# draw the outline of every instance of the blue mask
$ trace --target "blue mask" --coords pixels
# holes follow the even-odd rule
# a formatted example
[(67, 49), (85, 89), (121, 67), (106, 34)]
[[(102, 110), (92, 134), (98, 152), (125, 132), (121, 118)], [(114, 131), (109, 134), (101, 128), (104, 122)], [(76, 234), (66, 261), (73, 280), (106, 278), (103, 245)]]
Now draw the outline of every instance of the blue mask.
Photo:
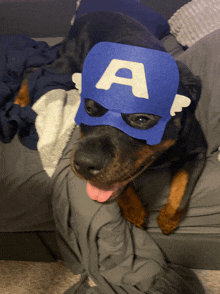
[[(79, 125), (82, 123), (90, 126), (105, 125), (109, 125), (119, 129), (130, 136), (137, 139), (146, 140), (147, 144), (152, 145), (160, 143), (167, 123), (173, 115), (189, 105), (191, 101), (189, 98), (177, 94), (179, 83), (179, 73), (177, 65), (172, 56), (168, 53), (150, 49), (135, 46), (106, 42), (102, 42), (95, 45), (89, 52), (86, 58), (83, 66), (82, 75), (77, 73), (73, 75), (73, 80), (80, 89), (81, 86), (81, 102), (74, 121)], [(151, 114), (161, 117), (156, 125), (146, 130), (142, 130), (132, 127), (125, 122), (122, 117), (121, 113), (126, 114), (142, 113)], [(108, 110), (102, 117), (91, 117), (85, 110), (85, 99), (90, 99), (98, 103)]]

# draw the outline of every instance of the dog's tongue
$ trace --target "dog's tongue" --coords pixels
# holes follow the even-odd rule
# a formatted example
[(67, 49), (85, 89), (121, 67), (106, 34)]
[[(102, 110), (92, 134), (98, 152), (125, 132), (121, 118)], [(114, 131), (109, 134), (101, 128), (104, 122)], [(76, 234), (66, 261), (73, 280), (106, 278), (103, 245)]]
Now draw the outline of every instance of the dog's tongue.
[(95, 200), (99, 202), (104, 202), (108, 200), (113, 193), (114, 192), (118, 189), (118, 185), (116, 183), (112, 190), (107, 191), (101, 190), (95, 187), (89, 183), (87, 183), (87, 192), (89, 197), (93, 200)]

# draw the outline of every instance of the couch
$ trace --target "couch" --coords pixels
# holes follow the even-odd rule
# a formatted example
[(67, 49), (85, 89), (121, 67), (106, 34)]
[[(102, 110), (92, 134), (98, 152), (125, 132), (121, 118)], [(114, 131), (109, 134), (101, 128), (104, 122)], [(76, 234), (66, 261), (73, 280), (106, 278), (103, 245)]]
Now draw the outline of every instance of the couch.
[[(0, 142), (0, 259), (13, 260), (52, 261), (62, 258), (56, 242), (56, 228), (52, 208), (52, 181), (43, 168), (38, 151), (29, 149), (22, 144), (16, 134), (11, 142), (7, 144)], [(44, 41), (52, 46), (61, 42), (68, 32), (71, 26), (71, 20), (75, 14), (76, 6), (76, 0), (65, 0), (61, 1), (55, 0), (24, 0), (12, 1), (0, 0), (0, 33), (5, 35), (18, 34), (26, 35), (38, 41)], [(186, 223), (177, 233), (166, 236), (162, 235), (153, 224), (148, 231), (170, 262), (191, 268), (206, 269), (220, 269), (220, 257), (219, 253), (220, 237), (220, 222), (218, 212), (209, 219), (210, 226), (199, 222), (195, 225)], [(152, 8), (166, 19), (170, 18), (177, 10), (189, 1), (183, 0), (179, 1), (171, 0), (164, 1), (158, 0), (142, 0), (143, 3)], [(162, 40), (167, 50), (177, 58), (184, 60), (183, 52), (189, 50), (178, 43), (173, 35), (167, 34)], [(213, 156), (218, 156), (212, 149), (210, 153), (210, 165), (212, 164)], [(220, 171), (216, 170), (216, 176), (220, 176)], [(203, 117), (200, 112), (198, 116)]]

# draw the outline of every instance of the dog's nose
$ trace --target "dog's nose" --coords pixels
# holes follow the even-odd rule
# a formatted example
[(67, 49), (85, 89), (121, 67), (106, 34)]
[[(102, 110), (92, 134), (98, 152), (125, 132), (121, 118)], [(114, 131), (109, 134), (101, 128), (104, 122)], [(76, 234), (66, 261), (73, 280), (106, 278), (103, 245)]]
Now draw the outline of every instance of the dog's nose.
[(99, 136), (101, 137), (90, 138), (90, 137), (82, 139), (77, 146), (72, 155), (72, 165), (74, 170), (86, 180), (90, 180), (92, 178), (96, 176), (107, 167), (109, 163), (113, 160), (115, 152), (115, 148), (111, 141), (111, 138), (107, 137)]
[(80, 150), (79, 150), (75, 152), (74, 157), (74, 167), (78, 174), (82, 175), (86, 180), (88, 180), (97, 175), (104, 169), (107, 164), (108, 159), (96, 153), (90, 153), (86, 152), (86, 153)]
[(75, 169), (79, 174), (83, 176), (87, 179), (88, 179), (93, 176), (97, 175), (102, 169), (102, 166), (101, 166), (97, 163), (94, 164), (93, 160), (87, 159), (89, 158), (84, 159), (80, 158), (82, 159), (77, 158), (79, 159), (74, 159), (74, 165)]

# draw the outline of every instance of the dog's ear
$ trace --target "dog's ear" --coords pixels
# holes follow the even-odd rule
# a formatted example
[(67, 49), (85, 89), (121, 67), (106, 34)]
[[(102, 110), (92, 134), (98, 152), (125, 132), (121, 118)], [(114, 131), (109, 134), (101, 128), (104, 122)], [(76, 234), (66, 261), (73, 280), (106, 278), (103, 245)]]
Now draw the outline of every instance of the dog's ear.
[(200, 97), (202, 85), (201, 81), (199, 77), (194, 75), (185, 64), (179, 61), (176, 61), (179, 70), (180, 78), (179, 86), (178, 90), (178, 94), (183, 95), (191, 99), (191, 104), (189, 108), (194, 112), (195, 110)]

